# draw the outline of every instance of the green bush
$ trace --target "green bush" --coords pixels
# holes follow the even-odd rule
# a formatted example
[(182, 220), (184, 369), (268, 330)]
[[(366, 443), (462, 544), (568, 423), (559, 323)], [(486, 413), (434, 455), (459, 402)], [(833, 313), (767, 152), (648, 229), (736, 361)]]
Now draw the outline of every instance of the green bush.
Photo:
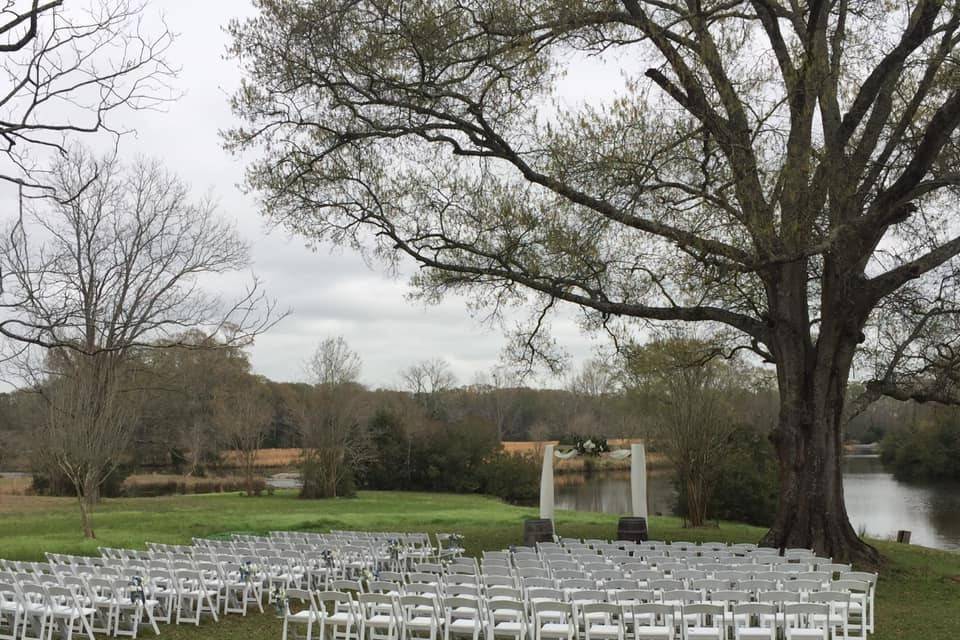
[(948, 415), (932, 422), (915, 424), (905, 428), (895, 429), (888, 432), (881, 443), (881, 460), (886, 466), (890, 467), (897, 478), (905, 480), (960, 480), (960, 424), (955, 416)]
[[(778, 496), (778, 466), (774, 448), (765, 434), (748, 427), (742, 427), (733, 434), (734, 444), (732, 451), (723, 461), (718, 478), (714, 485), (707, 511), (709, 519), (734, 521), (763, 526), (771, 525), (776, 512)], [(687, 503), (684, 485), (677, 483), (676, 514), (686, 518)]]
[(535, 504), (539, 494), (539, 463), (532, 454), (508, 453), (501, 451), (483, 463), (480, 472), (481, 491), (486, 494), (495, 496), (512, 504), (528, 505)]
[[(45, 496), (76, 497), (75, 487), (63, 472), (58, 469), (53, 469), (34, 469), (32, 476), (32, 489), (35, 494)], [(130, 468), (121, 464), (110, 473), (100, 487), (99, 496), (104, 498), (119, 497), (124, 495), (123, 484), (131, 472)]]
[[(246, 491), (245, 479), (237, 477), (222, 478), (210, 477), (189, 479), (174, 477), (168, 478), (139, 478), (134, 482), (126, 483), (122, 488), (122, 495), (129, 497), (155, 497), (173, 495), (216, 493)], [(263, 478), (256, 477), (253, 481), (252, 487), (254, 495), (259, 495), (270, 490)]]

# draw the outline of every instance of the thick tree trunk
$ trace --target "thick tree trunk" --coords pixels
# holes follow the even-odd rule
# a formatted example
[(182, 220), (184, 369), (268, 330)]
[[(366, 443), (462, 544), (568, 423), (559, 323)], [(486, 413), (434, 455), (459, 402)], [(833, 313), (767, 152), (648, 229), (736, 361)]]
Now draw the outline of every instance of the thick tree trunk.
[(855, 341), (844, 341), (842, 334), (833, 339), (821, 333), (815, 351), (784, 358), (777, 364), (780, 387), (780, 412), (778, 426), (772, 436), (779, 460), (779, 492), (778, 511), (773, 525), (762, 541), (765, 545), (781, 548), (809, 548), (836, 561), (874, 567), (879, 563), (879, 553), (859, 537), (848, 520), (843, 493), (842, 462), (843, 405)]

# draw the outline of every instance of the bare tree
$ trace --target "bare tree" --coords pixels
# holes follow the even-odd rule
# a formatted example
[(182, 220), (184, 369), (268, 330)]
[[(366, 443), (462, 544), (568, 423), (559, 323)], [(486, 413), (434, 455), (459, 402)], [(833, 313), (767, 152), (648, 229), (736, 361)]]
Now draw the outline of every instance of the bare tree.
[(88, 357), (67, 358), (56, 367), (57, 373), (49, 382), (44, 394), (47, 401), (48, 415), (40, 429), (37, 452), (47, 468), (62, 472), (75, 489), (80, 510), (82, 531), (86, 538), (95, 538), (92, 517), (94, 507), (98, 500), (101, 485), (114, 470), (129, 446), (133, 423), (136, 417), (136, 396), (124, 392), (126, 374), (122, 354), (102, 352)]
[(325, 338), (320, 344), (306, 363), (306, 369), (313, 385), (327, 385), (358, 384), (362, 363), (359, 354), (352, 350), (342, 336)]
[(165, 27), (148, 34), (142, 29), (141, 20), (145, 2), (125, 0), (104, 0), (90, 3), (86, 8), (59, 0), (6, 0), (0, 10), (0, 72), (5, 82), (0, 94), (0, 136), (3, 160), (0, 164), (0, 180), (14, 183), (26, 188), (46, 185), (44, 179), (38, 179), (35, 152), (66, 153), (68, 136), (106, 131), (114, 135), (124, 133), (111, 124), (110, 115), (121, 109), (154, 109), (173, 97), (170, 84), (176, 72), (164, 59), (174, 37)]
[(422, 361), (410, 366), (401, 372), (401, 377), (405, 387), (415, 395), (438, 393), (452, 389), (456, 383), (456, 377), (453, 373), (448, 362), (440, 358), (435, 358)]
[(635, 392), (641, 392), (654, 409), (648, 429), (653, 441), (673, 465), (686, 496), (688, 518), (692, 526), (701, 526), (705, 523), (712, 490), (721, 468), (721, 462), (730, 450), (732, 435), (736, 428), (730, 395), (735, 377), (733, 368), (725, 362), (710, 358), (711, 347), (701, 341), (683, 337), (672, 337), (630, 351), (626, 358), (627, 373)]
[(314, 384), (306, 393), (290, 399), (289, 404), (295, 420), (300, 427), (303, 447), (301, 470), (303, 485), (301, 496), (308, 498), (336, 497), (372, 457), (371, 443), (366, 428), (367, 409), (364, 389), (358, 382), (361, 366), (360, 356), (351, 349), (341, 336), (323, 340), (309, 361), (307, 366)]
[(251, 376), (245, 381), (224, 386), (215, 393), (213, 414), (219, 433), (238, 458), (245, 482), (247, 496), (255, 495), (254, 483), (258, 453), (262, 447), (266, 434), (274, 416), (273, 407), (263, 381)]
[(94, 536), (89, 520), (98, 487), (117, 463), (133, 427), (135, 417), (126, 369), (138, 350), (192, 345), (179, 342), (190, 327), (210, 337), (221, 335), (220, 345), (244, 344), (273, 323), (272, 304), (264, 298), (255, 280), (234, 302), (204, 293), (199, 280), (244, 269), (249, 263), (247, 248), (230, 225), (218, 219), (210, 203), (191, 203), (187, 186), (156, 163), (144, 161), (125, 167), (113, 158), (98, 159), (78, 148), (52, 166), (56, 197), (32, 202), (22, 220), (15, 223), (0, 243), (0, 263), (8, 277), (8, 294), (17, 301), (3, 321), (9, 332), (35, 348), (19, 360), (30, 385), (43, 390), (50, 407), (46, 446), (54, 452), (52, 460), (69, 477), (83, 506), (84, 535)]
[(447, 362), (440, 357), (421, 361), (403, 370), (400, 375), (404, 387), (412, 393), (414, 397), (428, 413), (430, 418), (439, 418), (444, 414), (446, 405), (443, 394), (453, 388), (456, 383), (456, 378)]
[[(350, 0), (315, 3), (261, 2), (259, 16), (232, 25), (233, 51), (244, 64), (248, 81), (233, 103), (244, 123), (227, 137), (234, 149), (257, 149), (263, 156), (250, 167), (250, 186), (261, 191), (268, 216), (315, 240), (344, 243), (391, 261), (407, 255), (423, 267), (413, 279), (428, 300), (453, 290), (474, 293), (477, 305), (494, 317), (505, 306), (527, 301), (534, 308), (522, 346), (542, 356), (550, 313), (563, 302), (583, 309), (585, 326), (628, 338), (635, 322), (700, 322), (729, 340), (728, 350), (750, 350), (776, 366), (780, 400), (778, 425), (773, 434), (780, 465), (779, 513), (763, 542), (778, 547), (810, 547), (835, 558), (877, 563), (878, 553), (858, 537), (848, 520), (842, 489), (841, 444), (847, 386), (860, 354), (904, 286), (939, 292), (957, 301), (950, 281), (960, 246), (954, 215), (960, 184), (960, 85), (956, 82), (960, 44), (960, 2), (953, 0), (868, 1), (538, 0), (380, 3)], [(603, 103), (551, 109), (560, 79), (591, 58), (623, 67), (627, 79)], [(899, 375), (879, 377), (872, 394), (953, 401), (953, 393), (930, 393), (928, 382), (956, 364), (943, 340), (918, 337), (911, 344), (936, 366), (902, 387)]]
[(518, 389), (520, 385), (520, 378), (511, 371), (503, 367), (496, 367), (491, 370), (489, 376), (479, 374), (472, 388), (480, 395), (481, 410), (487, 419), (496, 425), (499, 440), (509, 439), (513, 434), (518, 405)]

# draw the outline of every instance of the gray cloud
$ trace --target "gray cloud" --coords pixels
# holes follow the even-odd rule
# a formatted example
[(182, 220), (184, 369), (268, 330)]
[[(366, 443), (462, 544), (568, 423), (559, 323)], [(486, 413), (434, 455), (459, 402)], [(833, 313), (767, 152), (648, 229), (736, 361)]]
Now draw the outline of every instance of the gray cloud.
[[(347, 250), (308, 249), (302, 239), (289, 237), (281, 231), (268, 232), (253, 196), (242, 192), (243, 162), (223, 150), (218, 132), (234, 123), (227, 99), (241, 83), (236, 63), (223, 58), (228, 39), (222, 29), (229, 19), (253, 14), (253, 8), (245, 0), (207, 0), (199, 3), (182, 0), (150, 0), (144, 27), (160, 27), (162, 19), (178, 36), (171, 52), (172, 63), (182, 68), (177, 85), (184, 94), (163, 112), (131, 112), (120, 118), (120, 125), (135, 132), (121, 140), (121, 153), (125, 158), (138, 154), (159, 158), (191, 184), (198, 197), (208, 195), (216, 200), (223, 215), (236, 222), (239, 231), (252, 245), (253, 269), (280, 308), (291, 308), (294, 313), (258, 341), (251, 351), (255, 371), (278, 380), (303, 379), (302, 363), (321, 338), (341, 334), (364, 359), (363, 380), (372, 385), (394, 385), (399, 370), (423, 358), (442, 357), (449, 361), (461, 382), (469, 382), (476, 372), (495, 366), (506, 341), (500, 329), (483, 326), (469, 315), (464, 299), (453, 297), (431, 308), (408, 300), (406, 280), (368, 267), (360, 257)], [(554, 322), (554, 336), (577, 360), (590, 356), (595, 344), (578, 331), (573, 310), (560, 315)], [(571, 89), (571, 100), (580, 101), (591, 92), (582, 87)], [(226, 278), (225, 289), (242, 287), (240, 278)]]

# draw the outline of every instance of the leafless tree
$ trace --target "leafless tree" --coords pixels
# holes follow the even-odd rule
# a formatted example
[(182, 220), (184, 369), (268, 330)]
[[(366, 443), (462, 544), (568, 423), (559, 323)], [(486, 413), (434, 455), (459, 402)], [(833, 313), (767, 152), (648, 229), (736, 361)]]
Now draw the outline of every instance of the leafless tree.
[(358, 383), (362, 365), (359, 354), (352, 350), (342, 336), (325, 338), (306, 362), (306, 369), (311, 381), (315, 385), (331, 385), (354, 384)]
[(470, 391), (480, 394), (481, 410), (486, 418), (496, 425), (498, 438), (501, 442), (512, 437), (518, 405), (518, 389), (521, 385), (520, 379), (515, 373), (504, 367), (497, 367), (492, 369), (488, 375), (478, 375)]
[(452, 389), (456, 383), (456, 377), (451, 370), (449, 363), (439, 357), (422, 361), (410, 366), (401, 372), (401, 377), (405, 387), (415, 395), (438, 393)]
[(296, 423), (300, 425), (303, 447), (301, 470), (303, 485), (301, 496), (308, 498), (336, 497), (341, 490), (345, 481), (351, 479), (372, 457), (371, 442), (366, 428), (367, 408), (365, 391), (358, 381), (362, 361), (342, 337), (324, 339), (310, 359), (307, 367), (314, 384), (307, 392), (291, 399), (289, 403)]
[(685, 489), (688, 516), (692, 526), (701, 526), (705, 523), (712, 490), (721, 468), (721, 463), (731, 446), (731, 437), (736, 427), (730, 394), (736, 378), (733, 368), (726, 362), (704, 356), (710, 352), (710, 346), (699, 340), (675, 336), (668, 339), (655, 341), (641, 348), (630, 350), (627, 356), (627, 375), (635, 391), (641, 392), (654, 410), (649, 417), (648, 431), (654, 444), (670, 460), (676, 471), (678, 480)]
[(254, 496), (254, 483), (258, 451), (262, 448), (265, 436), (273, 418), (273, 408), (266, 388), (262, 381), (249, 375), (245, 381), (224, 386), (215, 393), (213, 415), (219, 433), (238, 458), (245, 479), (247, 496)]
[(404, 369), (400, 374), (403, 385), (425, 409), (431, 418), (437, 418), (444, 414), (446, 404), (443, 394), (453, 388), (456, 383), (456, 377), (453, 373), (448, 362), (439, 357), (421, 361)]
[(86, 357), (66, 358), (56, 367), (57, 373), (49, 382), (44, 394), (49, 414), (39, 430), (39, 441), (35, 450), (47, 469), (63, 473), (75, 490), (80, 510), (82, 531), (86, 538), (95, 538), (92, 516), (102, 484), (114, 470), (129, 446), (133, 423), (136, 418), (136, 395), (124, 392), (126, 372), (122, 355), (116, 352), (102, 352)]
[[(763, 542), (778, 547), (810, 547), (835, 558), (876, 564), (879, 554), (856, 535), (847, 517), (842, 488), (842, 441), (848, 380), (867, 368), (859, 357), (878, 333), (887, 344), (877, 355), (916, 354), (899, 362), (920, 376), (886, 375), (887, 362), (868, 370), (877, 375), (863, 401), (882, 396), (953, 401), (956, 394), (941, 391), (956, 363), (950, 343), (928, 332), (955, 315), (956, 291), (949, 285), (960, 246), (955, 214), (960, 186), (960, 2), (953, 0), (878, 2), (871, 0), (604, 0), (462, 0), (389, 3), (349, 0), (315, 3), (274, 0), (261, 3), (259, 16), (232, 24), (233, 50), (246, 69), (246, 83), (233, 102), (244, 123), (227, 137), (233, 148), (261, 152), (248, 174), (271, 219), (313, 239), (358, 247), (389, 262), (409, 256), (423, 267), (413, 279), (428, 300), (457, 289), (495, 318), (501, 308), (526, 302), (534, 309), (520, 346), (543, 356), (550, 313), (564, 302), (580, 307), (586, 327), (629, 338), (637, 323), (696, 322), (730, 340), (728, 350), (750, 350), (776, 367), (780, 404), (774, 439), (780, 466), (779, 512)], [(562, 78), (585, 59), (622, 67), (627, 78), (603, 102), (552, 108)], [(888, 311), (906, 286), (946, 296), (941, 322), (923, 322), (908, 304), (909, 323)], [(884, 335), (913, 335), (909, 349), (897, 349)]]
[(36, 154), (51, 151), (60, 154), (66, 153), (68, 137), (105, 131), (117, 136), (123, 132), (111, 123), (110, 115), (121, 109), (153, 109), (161, 106), (174, 95), (170, 85), (176, 73), (164, 60), (174, 35), (164, 27), (149, 33), (142, 28), (141, 17), (147, 2), (124, 0), (92, 0), (85, 9), (78, 3), (59, 0), (5, 0), (0, 8), (0, 75), (5, 80), (0, 95), (0, 137), (3, 160), (0, 164), (0, 180), (30, 188), (44, 185), (46, 181), (36, 175), (38, 167)]
[(200, 281), (244, 269), (249, 264), (248, 251), (231, 226), (218, 218), (211, 203), (192, 203), (186, 185), (155, 162), (141, 161), (124, 168), (115, 158), (99, 159), (79, 148), (55, 162), (52, 172), (55, 197), (31, 202), (22, 220), (13, 224), (0, 241), (0, 261), (9, 284), (4, 293), (16, 301), (0, 324), (6, 334), (34, 348), (18, 360), (31, 386), (42, 389), (50, 407), (46, 443), (56, 464), (71, 480), (83, 506), (84, 534), (94, 536), (89, 520), (99, 486), (114, 467), (134, 425), (134, 412), (123, 386), (132, 382), (124, 373), (137, 350), (197, 345), (179, 343), (187, 327), (221, 339), (217, 344), (244, 344), (275, 322), (272, 303), (265, 298), (255, 279), (237, 299), (229, 302), (203, 291)]

